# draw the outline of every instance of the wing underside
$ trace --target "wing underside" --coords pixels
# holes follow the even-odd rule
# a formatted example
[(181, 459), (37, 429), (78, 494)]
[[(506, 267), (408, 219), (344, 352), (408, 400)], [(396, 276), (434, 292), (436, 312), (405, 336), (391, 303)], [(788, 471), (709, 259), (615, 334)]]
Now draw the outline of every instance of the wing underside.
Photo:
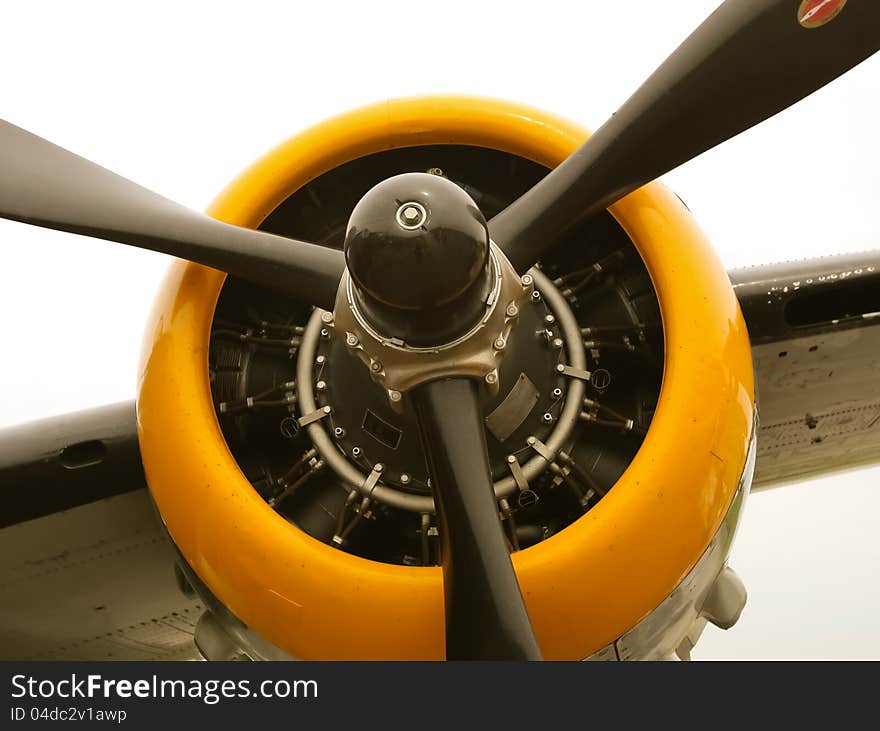
[(753, 347), (759, 417), (755, 488), (766, 487), (819, 474), (880, 462), (880, 251), (859, 253), (741, 269), (730, 274), (747, 323)]
[(185, 596), (175, 577), (175, 551), (156, 519), (146, 490), (136, 490), (0, 529), (0, 659), (121, 660), (197, 659), (192, 636), (203, 609), (198, 602)]
[(137, 443), (134, 402), (127, 402), (0, 430), (0, 646), (0, 659), (117, 659), (128, 660), (197, 658), (192, 634), (203, 608), (185, 595), (175, 573), (176, 552), (157, 519), (147, 493)]

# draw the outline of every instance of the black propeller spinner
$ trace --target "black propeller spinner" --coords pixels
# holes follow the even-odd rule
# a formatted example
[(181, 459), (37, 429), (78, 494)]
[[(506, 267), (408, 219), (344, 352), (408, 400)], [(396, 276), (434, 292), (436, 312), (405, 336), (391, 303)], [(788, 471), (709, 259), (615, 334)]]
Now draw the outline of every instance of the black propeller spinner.
[[(880, 49), (880, 1), (864, 0), (836, 4), (832, 12), (790, 0), (727, 0), (682, 44), (597, 133), (549, 175), (490, 222), (492, 238), (522, 274), (577, 221), (599, 212), (641, 185), (806, 97)], [(340, 251), (221, 223), (171, 202), (6, 122), (0, 124), (0, 217), (102, 238), (189, 259), (323, 307), (332, 307), (345, 263)], [(539, 656), (497, 522), (475, 382), (449, 378), (414, 388), (412, 393), (444, 527), (444, 555), (448, 657), (488, 659)], [(408, 188), (381, 227), (363, 220), (367, 230), (379, 232), (397, 224), (391, 239), (362, 240), (350, 230), (348, 262), (364, 303), (377, 324), (412, 338), (440, 341), (471, 323), (484, 284), (487, 243), (481, 218), (444, 183), (420, 191)], [(448, 324), (435, 312), (457, 312)], [(425, 227), (407, 239), (407, 225)]]
[(385, 180), (368, 191), (354, 208), (348, 223), (344, 247), (348, 271), (355, 283), (359, 306), (373, 326), (384, 336), (397, 338), (415, 346), (427, 346), (445, 343), (467, 332), (483, 314), (492, 283), (489, 258), (489, 238), (486, 221), (476, 204), (461, 187), (440, 176), (423, 173), (408, 173)]

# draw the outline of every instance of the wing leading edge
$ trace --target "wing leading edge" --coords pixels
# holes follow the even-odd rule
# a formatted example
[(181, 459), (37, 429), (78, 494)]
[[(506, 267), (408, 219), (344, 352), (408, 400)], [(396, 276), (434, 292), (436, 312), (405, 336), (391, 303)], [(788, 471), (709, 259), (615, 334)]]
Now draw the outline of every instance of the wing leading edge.
[(146, 484), (138, 445), (135, 401), (128, 401), (3, 429), (0, 435), (0, 528), (41, 517), (123, 493), (145, 489)]

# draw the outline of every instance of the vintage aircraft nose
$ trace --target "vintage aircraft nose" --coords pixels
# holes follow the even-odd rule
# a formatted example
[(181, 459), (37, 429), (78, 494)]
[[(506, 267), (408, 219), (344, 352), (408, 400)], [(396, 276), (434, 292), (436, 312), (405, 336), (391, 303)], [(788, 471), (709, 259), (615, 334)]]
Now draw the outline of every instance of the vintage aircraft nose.
[(372, 324), (384, 334), (411, 342), (415, 339), (435, 344), (468, 330), (482, 314), (491, 285), (489, 261), (489, 237), (485, 219), (475, 203), (461, 187), (443, 177), (424, 173), (407, 173), (387, 179), (368, 191), (354, 208), (348, 223), (344, 246), (348, 269), (356, 287), (359, 303)]

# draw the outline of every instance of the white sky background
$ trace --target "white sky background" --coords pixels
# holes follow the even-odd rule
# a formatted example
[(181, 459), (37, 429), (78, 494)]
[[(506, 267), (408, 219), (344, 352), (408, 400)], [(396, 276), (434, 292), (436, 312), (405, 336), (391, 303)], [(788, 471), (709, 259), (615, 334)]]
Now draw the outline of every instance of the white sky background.
[[(245, 3), (18, 2), (5, 4), (0, 29), (0, 116), (188, 206), (201, 209), (245, 166), (284, 138), (332, 114), (379, 99), (427, 93), (465, 92), (519, 100), (596, 128), (717, 4), (716, 0), (535, 2), (253, 2)], [(776, 118), (667, 175), (665, 179), (689, 205), (728, 267), (878, 247), (880, 58), (873, 58), (834, 84)], [(0, 221), (0, 307), (4, 343), (0, 360), (0, 426), (132, 397), (143, 325), (168, 260), (150, 252)], [(750, 600), (739, 626), (728, 632), (708, 631), (695, 657), (880, 657), (877, 516), (880, 512), (880, 469), (869, 469), (755, 495), (750, 501), (732, 560), (750, 590)]]

